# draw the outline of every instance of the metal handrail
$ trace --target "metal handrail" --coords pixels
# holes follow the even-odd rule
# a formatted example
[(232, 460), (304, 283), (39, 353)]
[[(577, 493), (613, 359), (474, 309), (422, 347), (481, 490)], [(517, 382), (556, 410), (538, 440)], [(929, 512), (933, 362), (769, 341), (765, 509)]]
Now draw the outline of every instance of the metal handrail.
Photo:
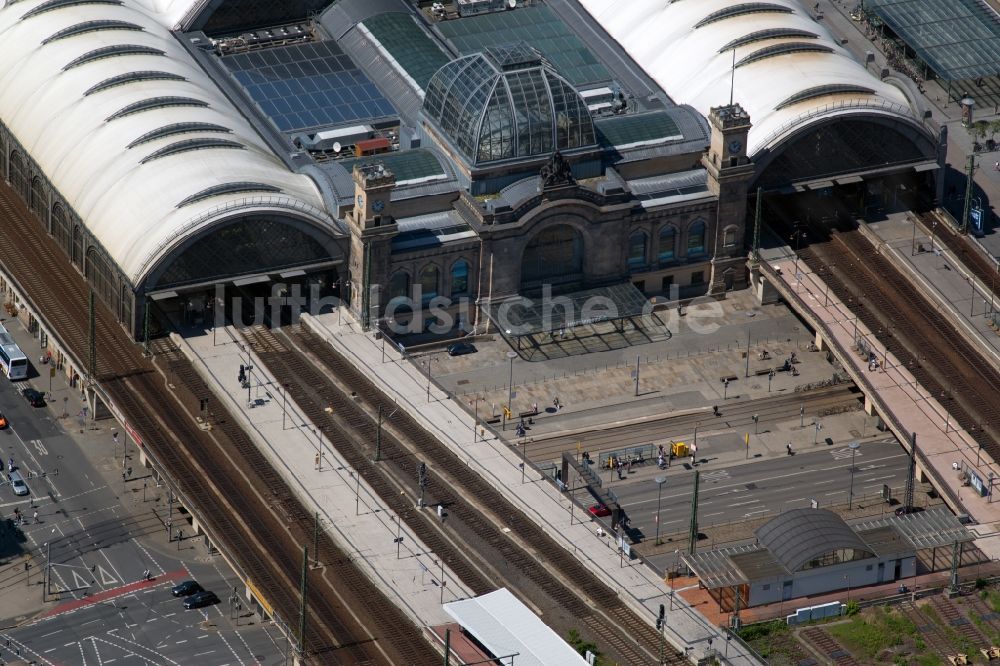
[[(256, 208), (266, 207), (290, 210), (306, 214), (322, 221), (332, 224), (330, 216), (325, 212), (300, 200), (284, 196), (252, 196), (229, 201), (213, 207), (191, 218), (181, 226), (173, 230), (172, 234), (152, 248), (140, 262), (135, 278), (143, 277), (165, 249), (177, 243), (192, 229), (197, 227), (212, 218), (238, 211)], [(136, 283), (141, 281), (136, 278)]]
[(907, 106), (902, 105), (882, 100), (877, 102), (872, 100), (862, 99), (853, 99), (835, 102), (821, 106), (799, 114), (781, 125), (770, 133), (755, 146), (752, 152), (756, 152), (768, 147), (775, 138), (793, 129), (802, 127), (804, 122), (810, 119), (844, 110), (856, 109), (861, 110), (875, 110), (894, 114), (908, 120), (916, 120)]
[[(812, 322), (814, 330), (822, 330), (827, 343), (836, 347), (841, 354), (846, 356), (850, 353), (837, 340), (829, 326), (814, 316), (808, 306), (801, 297), (787, 286), (778, 276), (775, 270), (766, 262), (762, 262), (757, 266), (769, 276), (774, 286), (782, 292), (783, 298), (795, 302), (800, 313)], [(852, 372), (853, 367), (849, 367), (848, 372), (856, 376), (854, 380), (871, 400), (879, 404), (881, 416), (890, 426), (897, 438), (909, 442), (911, 433), (903, 427), (901, 422), (895, 414), (881, 399), (878, 393), (866, 375)], [(947, 496), (953, 506), (963, 508), (961, 501), (940, 476), (922, 450), (917, 448), (917, 457), (927, 473), (934, 481), (934, 487), (938, 492)]]

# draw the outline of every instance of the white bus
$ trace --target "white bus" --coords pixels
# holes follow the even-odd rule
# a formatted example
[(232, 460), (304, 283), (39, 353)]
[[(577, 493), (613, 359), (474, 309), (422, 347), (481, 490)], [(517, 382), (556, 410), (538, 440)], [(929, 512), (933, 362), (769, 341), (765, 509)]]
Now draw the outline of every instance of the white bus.
[(7, 377), (12, 380), (18, 380), (27, 378), (28, 364), (28, 360), (26, 356), (20, 349), (5, 328), (0, 325), (0, 366)]

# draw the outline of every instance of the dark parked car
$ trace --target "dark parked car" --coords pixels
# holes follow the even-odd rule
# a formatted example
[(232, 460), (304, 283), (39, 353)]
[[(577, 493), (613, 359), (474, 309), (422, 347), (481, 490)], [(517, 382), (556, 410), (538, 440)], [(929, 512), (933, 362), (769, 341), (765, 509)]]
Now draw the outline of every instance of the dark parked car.
[(25, 398), (32, 407), (43, 407), (46, 405), (45, 398), (45, 393), (31, 388), (25, 388), (22, 393)]
[(187, 580), (173, 587), (171, 591), (173, 596), (178, 597), (185, 597), (204, 591), (200, 584), (193, 580)]
[(185, 609), (194, 609), (216, 604), (220, 602), (218, 598), (212, 591), (200, 591), (186, 598), (183, 603)]
[(458, 356), (475, 353), (479, 350), (472, 344), (465, 342), (458, 342), (447, 347), (447, 353), (451, 356)]

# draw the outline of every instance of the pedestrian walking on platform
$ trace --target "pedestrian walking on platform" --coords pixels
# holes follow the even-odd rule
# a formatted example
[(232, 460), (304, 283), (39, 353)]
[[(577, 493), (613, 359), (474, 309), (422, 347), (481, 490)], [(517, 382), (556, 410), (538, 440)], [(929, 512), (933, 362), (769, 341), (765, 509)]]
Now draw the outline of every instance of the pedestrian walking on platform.
[(33, 524), (37, 524), (38, 522), (38, 512), (36, 509), (33, 513)]

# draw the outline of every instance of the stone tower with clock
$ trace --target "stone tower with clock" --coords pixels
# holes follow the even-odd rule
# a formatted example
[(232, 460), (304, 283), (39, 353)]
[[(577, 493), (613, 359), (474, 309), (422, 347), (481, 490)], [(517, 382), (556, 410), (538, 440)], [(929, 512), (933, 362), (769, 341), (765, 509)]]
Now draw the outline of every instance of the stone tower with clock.
[(384, 306), (382, 294), (385, 288), (389, 268), (392, 238), (398, 233), (398, 228), (390, 213), (390, 197), (395, 184), (395, 176), (381, 164), (363, 164), (354, 166), (352, 174), (355, 185), (355, 203), (353, 211), (347, 216), (351, 237), (351, 247), (349, 265), (351, 308), (365, 330), (371, 329)]
[(746, 235), (747, 188), (754, 174), (754, 166), (747, 153), (747, 139), (751, 124), (749, 114), (737, 103), (710, 109), (711, 137), (709, 151), (703, 158), (703, 164), (707, 170), (709, 188), (718, 198), (718, 204), (714, 238), (708, 240), (713, 244), (713, 253), (709, 293), (716, 293), (744, 287), (746, 283), (744, 240)]

